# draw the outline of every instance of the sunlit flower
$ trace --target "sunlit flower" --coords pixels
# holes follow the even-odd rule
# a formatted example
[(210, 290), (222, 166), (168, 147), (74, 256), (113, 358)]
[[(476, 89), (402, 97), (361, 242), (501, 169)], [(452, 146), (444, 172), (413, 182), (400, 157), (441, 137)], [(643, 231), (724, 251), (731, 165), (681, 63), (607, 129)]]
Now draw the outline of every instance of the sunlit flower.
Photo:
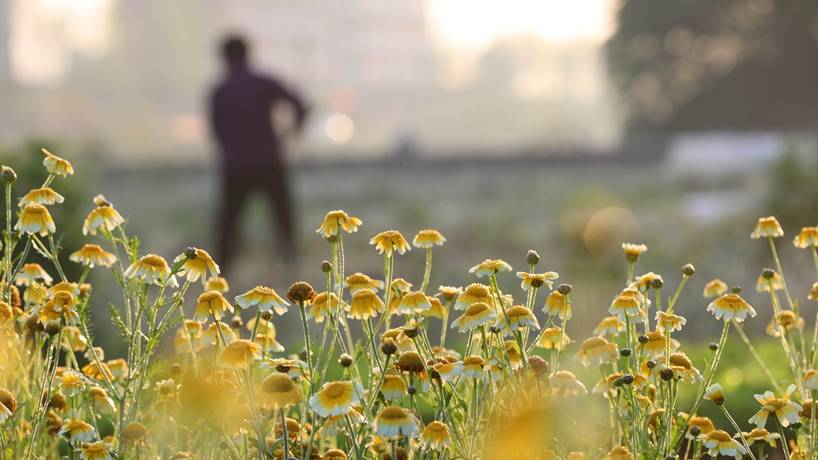
[(810, 369), (805, 372), (802, 380), (804, 389), (812, 391), (813, 390), (818, 390), (818, 371), (814, 369)]
[(653, 272), (649, 272), (637, 277), (629, 287), (644, 291), (651, 287), (658, 279), (658, 282), (663, 283), (662, 276)]
[(137, 422), (131, 422), (126, 425), (123, 430), (122, 437), (125, 443), (132, 444), (139, 444), (143, 442), (146, 438), (148, 434), (148, 431), (144, 424)]
[(61, 392), (67, 397), (72, 397), (82, 392), (85, 386), (85, 380), (81, 373), (71, 370), (66, 370), (59, 377), (59, 387)]
[(271, 333), (269, 331), (264, 333), (257, 333), (254, 341), (261, 347), (262, 351), (267, 352), (281, 352), (285, 350), (285, 348), (282, 344), (277, 341), (275, 332)]
[(587, 388), (578, 380), (574, 374), (566, 370), (559, 370), (552, 376), (555, 396), (575, 396), (587, 394)]
[(818, 247), (818, 226), (811, 226), (802, 228), (799, 233), (794, 239), (793, 244), (799, 248)]
[(474, 283), (467, 286), (462, 293), (458, 295), (454, 306), (455, 310), (464, 310), (472, 304), (477, 302), (490, 303), (492, 302), (491, 295), (488, 286), (478, 283)]
[(627, 448), (623, 446), (616, 446), (605, 456), (604, 460), (633, 460), (633, 456)]
[(69, 256), (69, 260), (82, 264), (91, 268), (98, 266), (111, 267), (116, 261), (116, 256), (113, 254), (104, 250), (101, 246), (94, 244), (85, 244), (84, 246)]
[(313, 320), (317, 323), (322, 323), (324, 320), (328, 312), (334, 312), (338, 311), (340, 304), (338, 297), (335, 293), (330, 292), (329, 295), (325, 290), (324, 292), (318, 293), (311, 303), (309, 308), (306, 313), (308, 318)]
[(744, 321), (748, 314), (752, 317), (756, 317), (756, 312), (751, 305), (746, 302), (740, 295), (731, 293), (723, 295), (713, 301), (708, 305), (707, 310), (713, 314), (716, 319), (724, 319), (724, 321), (734, 320), (740, 323)]
[(224, 294), (229, 291), (229, 285), (228, 281), (224, 278), (220, 276), (212, 276), (206, 281), (205, 286), (205, 290), (215, 290), (223, 293)]
[(97, 441), (92, 443), (84, 443), (81, 447), (80, 456), (82, 460), (112, 460), (111, 451), (111, 446), (107, 443), (103, 441)]
[(263, 286), (258, 286), (234, 298), (240, 308), (245, 309), (256, 307), (262, 311), (274, 310), (279, 315), (285, 314), (290, 304), (284, 300), (274, 289)]
[(425, 365), (423, 359), (420, 354), (414, 351), (408, 351), (400, 354), (397, 361), (396, 366), (401, 372), (418, 373), (425, 372)]
[(442, 286), (444, 285), (438, 287), (438, 293), (435, 295), (445, 302), (450, 302), (454, 300), (464, 292), (461, 288), (452, 286)]
[(669, 331), (680, 331), (686, 323), (686, 318), (675, 314), (662, 311), (657, 311), (656, 315), (657, 329), (664, 332)]
[(748, 452), (741, 443), (730, 436), (730, 434), (722, 430), (714, 430), (708, 433), (704, 433), (700, 434), (698, 439), (702, 442), (703, 446), (707, 449), (710, 456), (716, 458), (721, 455), (725, 456), (729, 456), (739, 459)]
[(230, 343), (238, 338), (238, 336), (228, 323), (221, 321), (217, 323), (213, 323), (208, 326), (206, 330), (204, 330), (202, 339), (205, 344), (214, 345), (221, 342), (222, 346)]
[(608, 341), (603, 337), (595, 336), (587, 339), (581, 344), (579, 353), (578, 355), (581, 361), (585, 366), (602, 364), (602, 363), (614, 361), (618, 358), (618, 350), (616, 344)]
[(207, 251), (197, 248), (193, 248), (180, 255), (173, 261), (176, 263), (183, 262), (181, 268), (178, 272), (179, 276), (186, 276), (187, 282), (195, 282), (201, 279), (203, 284), (205, 284), (209, 276), (215, 276), (219, 275), (220, 270), (218, 266)]
[[(780, 435), (777, 433), (771, 433), (765, 429), (755, 428), (749, 432), (744, 432), (742, 433), (746, 441), (748, 446), (752, 446), (755, 442), (763, 442), (769, 444), (772, 448), (776, 448), (777, 442), (780, 438)], [(736, 438), (738, 435), (736, 433)]]
[(440, 377), (442, 381), (447, 382), (451, 381), (461, 375), (463, 370), (463, 364), (460, 362), (447, 362), (443, 363), (438, 363), (432, 366), (432, 368)]
[(805, 322), (803, 318), (799, 317), (791, 310), (782, 310), (772, 318), (766, 329), (766, 333), (774, 337), (779, 337), (781, 334), (782, 329), (785, 334), (790, 330), (795, 328), (800, 330), (803, 329)]
[(522, 305), (516, 305), (506, 310), (506, 312), (500, 316), (497, 324), (500, 328), (502, 335), (509, 335), (519, 329), (526, 328), (539, 330), (540, 326), (532, 311)]
[(571, 306), (567, 296), (556, 290), (549, 293), (545, 300), (544, 306), (544, 310), (547, 314), (561, 318), (563, 320), (567, 320), (571, 318), (572, 314)]
[(446, 313), (446, 308), (440, 300), (436, 297), (428, 297), (430, 308), (426, 310), (421, 311), (420, 315), (427, 318), (435, 317), (433, 318), (444, 319), (447, 312)]
[(96, 235), (99, 229), (103, 229), (109, 232), (126, 221), (111, 204), (105, 201), (103, 197), (94, 209), (88, 214), (83, 223), (82, 231), (84, 235)]
[(326, 450), (321, 458), (324, 460), (347, 460), (348, 457), (346, 453), (339, 449), (333, 448)]
[(128, 267), (123, 274), (127, 277), (139, 279), (152, 284), (160, 285), (167, 280), (168, 284), (174, 287), (177, 285), (175, 276), (171, 275), (171, 270), (164, 258), (154, 254), (147, 254), (139, 259)]
[(353, 406), (359, 404), (363, 394), (363, 389), (359, 384), (349, 381), (336, 381), (325, 383), (320, 390), (310, 398), (309, 403), (314, 412), (323, 417), (345, 415), (351, 410)]
[(548, 349), (561, 350), (568, 344), (572, 343), (572, 341), (562, 328), (558, 327), (551, 327), (544, 329), (538, 340), (536, 345), (541, 348)]
[(45, 285), (38, 282), (35, 282), (25, 289), (23, 295), (23, 299), (27, 307), (28, 306), (35, 305), (39, 305), (46, 301), (48, 297), (48, 290)]
[(44, 148), (40, 149), (45, 156), (43, 163), (49, 173), (55, 175), (65, 177), (65, 176), (74, 174), (74, 169), (72, 165), (69, 161), (55, 155)]
[(386, 374), (380, 389), (380, 391), (386, 401), (392, 401), (400, 399), (407, 394), (408, 385), (402, 376), (397, 374)]
[(426, 447), (435, 450), (442, 450), (447, 448), (451, 445), (452, 439), (448, 426), (444, 423), (439, 421), (433, 421), (424, 427), (420, 435), (421, 443)]
[(417, 291), (405, 293), (399, 302), (397, 309), (398, 314), (412, 315), (418, 313), (431, 309), (431, 304), (429, 299), (423, 292)]
[(36, 263), (25, 263), (15, 277), (15, 284), (19, 285), (30, 286), (40, 282), (46, 285), (50, 285), (54, 279), (46, 272), (40, 264)]
[(446, 242), (446, 238), (438, 231), (433, 229), (425, 229), (419, 231), (414, 237), (412, 242), (415, 247), (419, 248), (430, 249), (435, 246), (441, 246)]
[(774, 216), (759, 218), (755, 227), (751, 234), (751, 238), (756, 239), (771, 237), (774, 238), (782, 237), (784, 234), (782, 227)]
[(113, 380), (114, 378), (113, 374), (105, 363), (99, 363), (99, 365), (94, 361), (93, 361), (82, 367), (81, 371), (84, 375), (99, 381), (106, 380)]
[(64, 202), (64, 197), (49, 187), (33, 189), (18, 200), (18, 207), (24, 207), (31, 204), (48, 205), (52, 205), (62, 203)]
[(371, 238), (369, 243), (375, 247), (379, 254), (384, 254), (388, 257), (392, 257), (393, 251), (401, 255), (412, 248), (400, 232), (393, 230), (388, 230), (377, 234)]
[(496, 320), (497, 316), (493, 308), (484, 302), (477, 302), (468, 306), (463, 314), (452, 322), (451, 327), (457, 328), (459, 332), (467, 332), (475, 329), (480, 326)]
[(769, 279), (765, 278), (763, 274), (758, 276), (756, 284), (756, 292), (770, 292), (771, 287), (773, 291), (778, 291), (784, 289), (784, 285), (783, 278), (777, 272), (773, 272), (773, 276)]
[(411, 414), (403, 408), (396, 406), (391, 406), (383, 409), (374, 420), (374, 430), (376, 435), (387, 438), (404, 436), (409, 437), (417, 434), (419, 430), (417, 419)]
[(812, 285), (809, 295), (808, 294), (808, 298), (809, 300), (818, 301), (818, 282), (817, 282)]
[(680, 377), (681, 381), (685, 383), (690, 383), (699, 382), (703, 380), (701, 373), (693, 365), (692, 361), (682, 352), (670, 353), (669, 362), (665, 364), (673, 371), (676, 376)]
[(216, 291), (206, 291), (198, 297), (194, 315), (195, 320), (205, 321), (212, 316), (219, 321), (224, 315), (225, 311), (232, 312), (234, 311), (232, 306), (220, 292)]
[(302, 400), (303, 396), (301, 388), (286, 374), (275, 372), (264, 379), (261, 386), (262, 392), (268, 405), (274, 410), (283, 409), (298, 403)]
[(790, 385), (782, 396), (778, 399), (771, 390), (761, 394), (755, 394), (754, 397), (762, 406), (758, 412), (749, 419), (749, 423), (754, 423), (759, 428), (765, 428), (769, 415), (774, 414), (781, 426), (787, 427), (791, 423), (795, 423), (799, 422), (799, 412), (803, 409), (800, 405), (794, 402), (790, 401), (789, 397), (796, 389), (796, 385)]
[(703, 296), (706, 298), (712, 298), (720, 296), (727, 292), (728, 287), (725, 282), (717, 278), (715, 278), (706, 284), (703, 290)]
[(261, 347), (257, 343), (242, 339), (238, 339), (233, 341), (226, 346), (219, 357), (220, 362), (226, 366), (234, 368), (245, 368), (255, 359), (259, 358), (261, 353)]
[(70, 419), (64, 423), (59, 432), (60, 437), (64, 435), (68, 437), (70, 443), (92, 442), (96, 438), (97, 434), (93, 426), (84, 421), (76, 419)]
[(338, 235), (341, 229), (348, 233), (352, 233), (357, 232), (362, 223), (361, 219), (349, 215), (345, 212), (341, 210), (335, 210), (327, 213), (316, 232), (327, 238), (333, 237)]
[(45, 206), (38, 204), (31, 204), (24, 207), (20, 213), (18, 222), (15, 225), (14, 229), (26, 234), (33, 235), (37, 234), (41, 236), (46, 236), (56, 231), (56, 227), (49, 211)]
[(609, 335), (613, 336), (617, 336), (625, 330), (626, 324), (616, 316), (609, 316), (602, 319), (594, 329), (593, 331), (594, 335), (601, 336), (605, 336)]
[(625, 255), (626, 259), (630, 262), (636, 262), (641, 255), (648, 250), (647, 246), (643, 244), (626, 243), (622, 243), (622, 249)]
[(88, 395), (90, 398), (95, 410), (100, 413), (110, 414), (116, 412), (116, 407), (113, 400), (104, 389), (97, 386), (93, 386), (88, 391)]
[(662, 331), (656, 330), (648, 332), (645, 336), (648, 340), (644, 343), (640, 343), (640, 349), (647, 355), (653, 357), (657, 357), (665, 354), (666, 348), (671, 352), (675, 352), (678, 348), (680, 344), (677, 340), (667, 337)]
[(353, 295), (362, 289), (369, 289), (376, 292), (384, 287), (384, 281), (374, 279), (365, 274), (357, 272), (346, 277), (343, 287), (349, 291)]
[(725, 397), (724, 390), (720, 384), (716, 383), (707, 387), (702, 397), (706, 400), (713, 401), (716, 405), (720, 405), (724, 403)]
[(56, 296), (58, 292), (63, 292), (67, 293), (72, 296), (77, 296), (81, 293), (79, 287), (76, 283), (65, 281), (61, 281), (51, 286), (47, 291), (47, 295), (52, 297)]
[(125, 377), (128, 371), (127, 360), (120, 358), (107, 361), (106, 364), (114, 378), (119, 379)]
[(559, 279), (559, 273), (551, 271), (543, 273), (534, 273), (524, 272), (520, 271), (515, 275), (522, 280), (521, 284), (521, 288), (526, 291), (533, 287), (538, 288), (545, 286), (550, 289), (553, 285), (554, 280)]
[(480, 278), (493, 276), (501, 272), (509, 272), (513, 269), (509, 264), (501, 259), (485, 259), (484, 261), (470, 268), (469, 273), (475, 274)]
[(642, 293), (635, 289), (629, 288), (623, 290), (612, 302), (608, 312), (624, 321), (628, 317), (632, 317), (640, 318), (642, 313), (643, 306), (649, 302)]
[(181, 386), (172, 379), (166, 379), (157, 382), (154, 386), (154, 390), (156, 394), (156, 406), (160, 411), (169, 412), (179, 407), (180, 403), (179, 399)]
[(475, 378), (479, 379), (483, 377), (484, 373), (484, 368), (486, 364), (485, 360), (481, 357), (477, 355), (467, 356), (463, 361), (463, 367), (462, 374), (464, 377)]

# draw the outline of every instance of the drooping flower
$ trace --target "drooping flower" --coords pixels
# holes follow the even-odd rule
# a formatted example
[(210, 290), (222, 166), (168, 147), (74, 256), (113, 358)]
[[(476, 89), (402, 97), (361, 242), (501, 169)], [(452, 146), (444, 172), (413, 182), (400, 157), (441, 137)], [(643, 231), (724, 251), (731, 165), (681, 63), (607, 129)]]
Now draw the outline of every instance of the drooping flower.
[(153, 254), (147, 254), (139, 259), (128, 267), (123, 274), (127, 277), (139, 279), (152, 284), (161, 285), (166, 279), (169, 285), (175, 287), (178, 285), (176, 281), (175, 276), (171, 275), (171, 270), (165, 259), (160, 256)]
[(628, 288), (622, 291), (612, 302), (609, 311), (612, 315), (616, 316), (623, 321), (628, 317), (639, 319), (641, 318), (643, 306), (649, 302), (642, 293), (636, 289)]
[(71, 419), (64, 423), (58, 434), (62, 436), (64, 435), (68, 437), (70, 443), (92, 442), (96, 438), (97, 434), (93, 426), (83, 420)]
[(59, 387), (61, 392), (67, 397), (71, 397), (82, 392), (85, 386), (85, 379), (81, 374), (73, 370), (66, 370), (59, 377)]
[(545, 286), (550, 289), (553, 285), (554, 280), (558, 279), (559, 275), (557, 272), (551, 271), (543, 273), (536, 273), (522, 272), (517, 272), (517, 277), (521, 279), (521, 288), (526, 291), (533, 287), (538, 288)]
[(725, 396), (723, 388), (720, 384), (716, 383), (706, 388), (703, 398), (706, 400), (713, 401), (717, 405), (722, 405), (725, 400)]
[(799, 248), (818, 247), (818, 226), (811, 226), (802, 228), (799, 233), (794, 239), (793, 243), (795, 247)]
[(375, 316), (384, 309), (384, 303), (371, 289), (361, 289), (354, 294), (347, 308), (348, 316), (354, 319), (365, 320)]
[(335, 210), (327, 213), (316, 232), (327, 238), (333, 237), (338, 235), (340, 230), (350, 233), (357, 232), (362, 223), (361, 219), (348, 215), (344, 210)]
[(722, 430), (714, 430), (708, 433), (703, 433), (699, 435), (699, 439), (707, 450), (709, 455), (713, 458), (720, 456), (729, 456), (738, 459), (747, 453), (746, 448), (738, 441), (732, 438), (729, 433)]
[(791, 310), (782, 310), (772, 318), (766, 329), (766, 333), (774, 337), (780, 337), (782, 330), (785, 335), (790, 329), (796, 329), (800, 330), (803, 329), (805, 323), (804, 319), (798, 316)]
[(754, 397), (762, 406), (758, 412), (749, 419), (749, 422), (754, 424), (759, 428), (765, 428), (769, 415), (774, 415), (781, 426), (786, 427), (790, 424), (799, 422), (799, 413), (802, 409), (801, 405), (789, 400), (790, 396), (796, 389), (796, 385), (790, 385), (785, 392), (780, 398), (775, 396), (773, 392), (767, 391), (762, 394), (755, 394)]
[(72, 165), (69, 161), (55, 155), (44, 148), (40, 149), (45, 156), (43, 163), (48, 173), (54, 175), (63, 177), (74, 174), (74, 169)]
[(484, 261), (470, 268), (469, 273), (476, 274), (478, 278), (493, 276), (501, 272), (508, 272), (512, 271), (511, 265), (501, 259), (485, 259)]
[(200, 321), (204, 321), (208, 319), (212, 316), (219, 321), (224, 315), (225, 311), (234, 312), (233, 307), (221, 293), (217, 291), (206, 291), (198, 297), (194, 315), (194, 318)]
[(617, 336), (625, 330), (626, 324), (616, 316), (609, 316), (602, 319), (594, 329), (593, 331), (594, 335), (601, 336), (605, 336), (609, 335), (613, 336)]
[(481, 357), (477, 355), (472, 355), (464, 358), (463, 362), (463, 366), (462, 375), (469, 378), (475, 378), (479, 379), (483, 377), (484, 373), (484, 368), (486, 364), (485, 360)]
[(784, 234), (783, 230), (780, 224), (774, 216), (767, 217), (759, 218), (755, 227), (750, 237), (754, 239), (767, 238), (769, 237), (774, 238), (782, 237)]
[(206, 281), (205, 286), (205, 290), (216, 290), (225, 294), (230, 290), (229, 284), (226, 279), (220, 276), (212, 276)]
[(454, 362), (444, 362), (435, 364), (431, 367), (435, 371), (442, 381), (447, 382), (451, 381), (461, 375), (463, 370), (463, 363), (456, 361)]
[(181, 268), (178, 272), (180, 276), (186, 276), (187, 282), (197, 282), (200, 278), (205, 285), (209, 276), (217, 276), (220, 272), (219, 266), (215, 262), (207, 251), (197, 248), (192, 248), (180, 255), (173, 261), (176, 263), (183, 262)]
[(468, 306), (463, 314), (452, 322), (451, 327), (453, 328), (457, 328), (460, 333), (471, 331), (480, 326), (496, 320), (497, 314), (491, 306), (483, 302), (476, 302)]
[(703, 381), (703, 377), (698, 369), (696, 369), (688, 356), (681, 352), (671, 353), (669, 357), (669, 363), (665, 363), (674, 373), (674, 375), (680, 377), (681, 381), (685, 383), (691, 383)]
[(626, 243), (622, 243), (622, 249), (625, 255), (627, 261), (632, 262), (636, 262), (641, 255), (648, 250), (647, 246), (643, 244)]
[(360, 385), (351, 381), (336, 381), (325, 383), (320, 390), (310, 398), (309, 403), (314, 412), (323, 417), (344, 415), (351, 411), (354, 405), (359, 404), (363, 394), (363, 390)]
[(593, 364), (597, 365), (607, 362), (615, 361), (618, 357), (618, 350), (616, 344), (608, 341), (603, 337), (595, 336), (587, 339), (581, 344), (578, 356), (583, 365), (588, 366)]
[(403, 377), (399, 374), (387, 373), (384, 377), (383, 382), (380, 388), (380, 391), (386, 401), (392, 401), (397, 400), (403, 397), (407, 394), (408, 386)]
[(452, 286), (442, 286), (444, 285), (438, 287), (438, 292), (435, 296), (440, 298), (443, 302), (450, 302), (454, 300), (464, 292), (461, 288)]
[(221, 364), (233, 368), (245, 368), (255, 359), (259, 358), (261, 354), (261, 348), (259, 344), (248, 340), (240, 339), (231, 342), (226, 346), (219, 357)]
[(472, 304), (477, 302), (490, 303), (492, 302), (491, 295), (488, 286), (478, 283), (474, 283), (467, 286), (457, 297), (454, 306), (455, 310), (464, 310)]
[(388, 230), (377, 234), (371, 238), (369, 243), (375, 247), (379, 254), (384, 254), (388, 257), (391, 257), (394, 251), (401, 255), (412, 249), (401, 233), (395, 230)]
[(419, 429), (417, 419), (410, 413), (401, 407), (395, 406), (390, 406), (383, 409), (374, 420), (374, 430), (376, 435), (388, 438), (405, 436), (410, 437), (418, 433)]
[(256, 307), (262, 311), (274, 310), (278, 315), (282, 315), (286, 313), (289, 305), (274, 289), (263, 286), (258, 286), (234, 298), (240, 308), (245, 309)]
[(104, 250), (101, 246), (94, 244), (85, 244), (84, 246), (70, 255), (69, 260), (92, 268), (98, 265), (106, 267), (111, 267), (116, 261), (116, 256), (113, 254)]
[(309, 308), (306, 313), (308, 318), (313, 320), (317, 323), (322, 323), (324, 320), (328, 312), (336, 312), (339, 310), (340, 304), (338, 297), (335, 293), (323, 291), (325, 292), (318, 293), (311, 303)]
[(421, 313), (431, 308), (431, 303), (428, 297), (423, 292), (417, 291), (409, 292), (405, 293), (399, 302), (397, 309), (398, 314), (412, 315), (417, 313)]
[(432, 229), (425, 229), (419, 231), (414, 237), (412, 242), (415, 247), (419, 248), (430, 249), (435, 246), (442, 246), (447, 240), (439, 231)]
[(558, 317), (565, 321), (571, 318), (572, 314), (571, 306), (567, 296), (556, 290), (549, 293), (545, 300), (544, 306), (544, 310), (547, 314)]
[(561, 350), (566, 346), (572, 342), (569, 336), (565, 333), (563, 329), (559, 327), (550, 327), (545, 329), (544, 329), (538, 340), (536, 345), (541, 348), (548, 349)]
[(15, 277), (15, 284), (19, 286), (21, 285), (28, 286), (41, 282), (46, 285), (50, 285), (54, 279), (46, 272), (40, 264), (36, 263), (25, 263)]
[(264, 379), (261, 386), (262, 393), (267, 404), (274, 410), (283, 409), (298, 403), (302, 400), (303, 396), (301, 388), (286, 374), (275, 372)]
[(662, 331), (656, 330), (648, 332), (645, 336), (648, 340), (643, 343), (640, 342), (640, 348), (645, 354), (654, 358), (665, 354), (666, 350), (669, 349), (671, 353), (676, 351), (680, 345), (678, 341), (667, 336)]
[(813, 390), (818, 390), (818, 371), (814, 369), (808, 369), (804, 374), (802, 380), (804, 389), (812, 391)]
[(657, 311), (656, 318), (657, 329), (662, 332), (671, 331), (680, 331), (686, 323), (686, 319), (684, 317), (663, 311)]
[(706, 284), (703, 290), (703, 297), (708, 298), (712, 298), (720, 296), (727, 292), (728, 287), (726, 283), (720, 279), (716, 278)]
[(784, 282), (782, 276), (776, 272), (773, 272), (771, 278), (765, 278), (763, 274), (759, 275), (757, 279), (756, 286), (756, 292), (765, 292), (769, 293), (771, 290), (775, 291), (779, 291), (784, 289)]
[(531, 310), (522, 305), (516, 305), (506, 310), (505, 314), (501, 314), (497, 324), (500, 328), (500, 331), (504, 336), (512, 334), (516, 330), (524, 328), (539, 330), (540, 326), (535, 316)]
[(101, 440), (95, 442), (82, 444), (80, 455), (82, 460), (112, 460), (111, 451), (111, 445)]
[(88, 214), (83, 223), (83, 235), (96, 235), (99, 229), (103, 229), (109, 232), (126, 221), (113, 206), (111, 203), (107, 202), (103, 196), (99, 195), (95, 199), (96, 207)]
[(756, 317), (756, 312), (751, 305), (746, 302), (740, 295), (732, 293), (723, 295), (713, 301), (708, 305), (707, 310), (713, 314), (716, 319), (721, 319), (728, 321), (734, 320), (738, 322), (743, 322), (748, 315), (752, 317)]
[(433, 421), (425, 426), (420, 435), (421, 443), (426, 447), (435, 450), (443, 450), (449, 447), (452, 442), (451, 434), (447, 425), (440, 421)]
[(49, 187), (45, 187), (31, 190), (18, 200), (18, 206), (22, 208), (28, 205), (35, 204), (50, 206), (50, 205), (59, 204), (64, 202), (64, 197)]
[[(755, 428), (749, 432), (744, 432), (742, 433), (746, 441), (748, 446), (752, 446), (755, 442), (761, 442), (769, 444), (772, 448), (776, 448), (777, 442), (780, 438), (779, 433), (771, 433), (765, 429)], [(737, 433), (735, 437), (739, 437)]]
[(116, 412), (116, 406), (113, 400), (104, 389), (98, 386), (92, 386), (88, 391), (88, 395), (91, 400), (95, 410), (100, 413), (110, 414)]
[(353, 295), (362, 289), (369, 289), (375, 292), (384, 288), (384, 281), (374, 279), (365, 274), (357, 272), (346, 277), (343, 286), (345, 289), (349, 290), (350, 294)]
[(446, 314), (446, 308), (440, 300), (436, 297), (428, 297), (430, 308), (426, 310), (421, 311), (420, 315), (427, 318), (435, 317), (433, 318), (443, 319)]
[(552, 376), (555, 396), (577, 396), (587, 394), (587, 390), (584, 384), (581, 383), (572, 372), (565, 370), (559, 370)]
[(55, 224), (48, 209), (44, 206), (39, 204), (31, 204), (24, 207), (20, 213), (18, 221), (15, 225), (14, 229), (30, 235), (35, 235), (46, 236), (55, 232), (56, 228)]

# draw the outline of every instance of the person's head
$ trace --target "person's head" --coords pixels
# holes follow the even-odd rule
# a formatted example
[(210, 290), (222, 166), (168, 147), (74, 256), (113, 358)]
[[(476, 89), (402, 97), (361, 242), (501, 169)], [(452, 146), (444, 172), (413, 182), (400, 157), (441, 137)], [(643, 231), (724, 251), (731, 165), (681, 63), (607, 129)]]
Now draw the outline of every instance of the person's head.
[(229, 35), (223, 39), (221, 46), (221, 53), (225, 63), (231, 66), (241, 66), (246, 64), (248, 56), (248, 46), (244, 37), (237, 35)]

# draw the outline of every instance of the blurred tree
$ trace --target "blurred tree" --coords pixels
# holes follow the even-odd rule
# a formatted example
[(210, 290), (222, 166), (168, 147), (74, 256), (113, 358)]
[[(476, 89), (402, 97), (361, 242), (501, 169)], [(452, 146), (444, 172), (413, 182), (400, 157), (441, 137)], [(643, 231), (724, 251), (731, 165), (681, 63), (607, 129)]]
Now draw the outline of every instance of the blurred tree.
[(702, 0), (671, 2), (648, 0), (624, 0), (617, 14), (618, 29), (606, 45), (609, 71), (631, 111), (630, 128), (681, 131), (716, 129), (746, 130), (812, 128), (818, 119), (818, 43), (818, 2), (807, 0), (776, 2), (772, 0), (728, 0), (717, 2)]

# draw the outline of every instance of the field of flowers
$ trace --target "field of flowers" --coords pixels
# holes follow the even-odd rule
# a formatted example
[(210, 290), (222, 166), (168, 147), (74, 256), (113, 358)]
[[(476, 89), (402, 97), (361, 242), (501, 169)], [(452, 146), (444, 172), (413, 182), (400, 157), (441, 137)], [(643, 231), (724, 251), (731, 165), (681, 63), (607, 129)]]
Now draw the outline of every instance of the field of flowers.
[[(284, 294), (262, 285), (235, 296), (208, 252), (193, 246), (169, 260), (145, 250), (126, 230), (125, 218), (100, 194), (94, 199), (81, 230), (89, 241), (80, 248), (63, 248), (50, 209), (63, 203), (58, 183), (75, 173), (71, 163), (44, 150), (44, 181), (38, 189), (15, 191), (16, 172), (6, 165), (0, 172), (5, 202), (0, 312), (0, 458), (109, 458), (458, 459), (693, 459), (727, 457), (806, 459), (818, 457), (815, 398), (818, 387), (818, 321), (809, 328), (802, 315), (818, 300), (818, 282), (809, 293), (790, 292), (776, 245), (784, 232), (775, 217), (760, 218), (750, 236), (769, 246), (771, 268), (762, 268), (754, 289), (769, 296), (765, 305), (752, 307), (739, 288), (715, 279), (705, 283), (703, 308), (722, 326), (707, 355), (695, 363), (675, 336), (688, 322), (676, 312), (677, 301), (697, 269), (687, 263), (666, 282), (661, 274), (644, 271), (646, 245), (622, 243), (627, 275), (590, 338), (572, 338), (573, 289), (533, 251), (521, 255), (518, 270), (502, 259), (486, 259), (467, 270), (474, 279), (468, 286), (430, 286), (434, 251), (447, 240), (437, 229), (419, 230), (410, 241), (395, 229), (373, 234), (368, 242), (383, 259), (383, 272), (366, 274), (346, 266), (345, 242), (365, 227), (360, 218), (339, 210), (327, 212), (314, 238), (326, 248), (326, 261), (314, 264), (324, 280), (319, 287), (296, 279)], [(739, 342), (747, 359), (764, 371), (770, 390), (749, 401), (737, 401), (719, 384), (728, 337)], [(786, 364), (767, 363), (744, 330), (744, 323), (756, 317), (756, 307), (773, 312), (767, 331), (780, 345)], [(87, 279), (92, 270), (109, 271), (122, 294), (105, 315), (91, 314), (95, 291)], [(122, 340), (123, 358), (113, 358), (94, 342), (94, 331), (109, 322)], [(426, 257), (422, 278), (409, 280), (394, 276), (403, 256), (414, 248)], [(283, 315), (297, 315), (302, 328), (299, 342), (280, 344), (274, 323)], [(793, 241), (818, 268), (818, 227), (802, 228)], [(78, 279), (69, 279), (61, 263), (63, 249), (83, 269)], [(730, 409), (736, 405), (755, 404), (756, 413), (748, 420), (736, 420)], [(724, 425), (701, 414), (707, 405), (723, 414)], [(196, 300), (185, 309), (188, 295)]]

